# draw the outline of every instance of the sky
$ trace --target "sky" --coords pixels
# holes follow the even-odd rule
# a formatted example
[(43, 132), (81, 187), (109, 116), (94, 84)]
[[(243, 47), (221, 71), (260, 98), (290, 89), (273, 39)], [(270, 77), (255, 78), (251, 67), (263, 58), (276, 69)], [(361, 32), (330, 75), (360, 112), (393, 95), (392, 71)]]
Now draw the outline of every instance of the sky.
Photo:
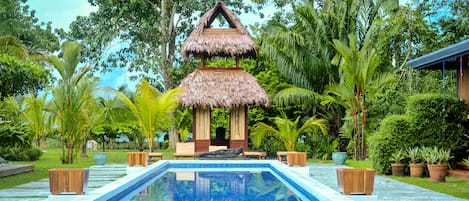
[[(75, 20), (77, 16), (88, 16), (90, 13), (98, 10), (98, 8), (90, 5), (87, 0), (29, 0), (25, 3), (30, 6), (30, 9), (36, 10), (36, 16), (40, 21), (45, 22), (51, 22), (53, 29), (57, 28), (61, 28), (65, 30), (65, 31), (69, 31), (69, 24)], [(128, 77), (130, 76), (124, 68), (113, 69), (113, 72), (109, 72), (104, 74), (99, 74), (96, 76), (100, 77), (100, 85), (104, 87), (111, 87), (116, 88), (120, 86), (124, 83), (128, 84), (130, 89), (134, 89), (138, 81), (131, 81)], [(80, 64), (84, 66), (87, 64)]]
[[(77, 16), (87, 16), (92, 12), (97, 11), (98, 8), (90, 5), (87, 0), (29, 0), (25, 3), (36, 11), (36, 17), (43, 22), (52, 22), (52, 29), (61, 28), (69, 32), (69, 24), (76, 19)], [(101, 86), (109, 86), (115, 88), (120, 87), (123, 83), (127, 84), (129, 89), (133, 90), (138, 81), (132, 81), (128, 78), (136, 73), (126, 72), (125, 68), (116, 68), (111, 73), (99, 74)], [(253, 14), (241, 14), (240, 17), (243, 24), (246, 25), (253, 24), (262, 20), (257, 15)], [(266, 16), (264, 19), (268, 19), (273, 12), (274, 7), (268, 7), (263, 11)]]

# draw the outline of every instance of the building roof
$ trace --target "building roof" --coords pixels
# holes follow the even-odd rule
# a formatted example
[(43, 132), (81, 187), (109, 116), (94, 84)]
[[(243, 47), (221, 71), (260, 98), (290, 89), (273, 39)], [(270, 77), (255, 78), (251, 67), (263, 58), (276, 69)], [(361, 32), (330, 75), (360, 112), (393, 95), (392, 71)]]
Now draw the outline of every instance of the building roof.
[(469, 55), (469, 39), (438, 50), (409, 61), (407, 63), (410, 67), (417, 70), (422, 69), (442, 69), (442, 63), (445, 62), (445, 69), (454, 69), (460, 66), (458, 57), (462, 56)]
[(186, 77), (178, 87), (185, 89), (185, 93), (180, 96), (180, 102), (182, 106), (187, 107), (194, 106), (212, 108), (224, 108), (231, 109), (240, 106), (249, 105), (264, 106), (266, 107), (270, 105), (270, 99), (257, 81), (255, 77), (246, 72), (241, 68), (200, 68)]
[[(223, 3), (218, 2), (213, 9), (210, 10), (202, 16), (195, 28), (181, 46), (181, 54), (186, 60), (190, 54), (197, 56), (202, 56), (210, 57), (215, 56), (232, 57), (236, 56), (241, 57), (257, 57), (258, 53), (258, 46), (244, 26), (241, 23), (235, 13), (225, 7)], [(230, 28), (211, 28), (210, 26), (219, 14), (223, 16), (229, 24)]]

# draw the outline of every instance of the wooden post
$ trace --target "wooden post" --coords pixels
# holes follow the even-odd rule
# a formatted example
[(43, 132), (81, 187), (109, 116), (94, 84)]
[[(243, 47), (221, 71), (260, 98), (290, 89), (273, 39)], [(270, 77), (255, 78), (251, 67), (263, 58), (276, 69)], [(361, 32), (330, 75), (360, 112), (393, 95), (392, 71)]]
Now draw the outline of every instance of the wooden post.
[(201, 59), (200, 63), (199, 68), (201, 68), (205, 67), (205, 57), (203, 53), (200, 57), (200, 61)]
[(52, 195), (64, 194), (68, 194), (72, 193), (74, 194), (81, 195), (85, 194), (88, 185), (89, 169), (77, 168), (69, 168), (59, 169), (56, 168), (48, 170), (49, 178), (49, 183), (50, 191)]

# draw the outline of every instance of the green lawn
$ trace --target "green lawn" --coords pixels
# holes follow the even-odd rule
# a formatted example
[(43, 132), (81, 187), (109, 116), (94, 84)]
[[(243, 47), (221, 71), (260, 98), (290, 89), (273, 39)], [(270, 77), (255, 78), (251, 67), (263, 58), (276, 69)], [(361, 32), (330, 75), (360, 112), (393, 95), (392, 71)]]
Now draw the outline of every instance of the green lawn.
[[(469, 180), (460, 179), (456, 177), (446, 177), (446, 182), (436, 183), (430, 181), (430, 178), (414, 178), (407, 176), (403, 177), (387, 176), (386, 177), (393, 179), (410, 184), (422, 187), (428, 189), (446, 194), (465, 199), (469, 199)], [(351, 160), (347, 160), (346, 165), (353, 167), (360, 168), (371, 168), (372, 164), (370, 160), (359, 161)]]
[[(18, 185), (42, 179), (48, 177), (48, 169), (57, 168), (81, 168), (88, 167), (94, 165), (92, 157), (92, 152), (88, 152), (88, 158), (79, 158), (78, 163), (74, 164), (62, 164), (60, 160), (60, 156), (61, 150), (56, 148), (52, 149), (50, 148), (42, 154), (40, 160), (29, 162), (12, 162), (15, 164), (34, 164), (34, 171), (29, 173), (24, 173), (7, 177), (0, 178), (0, 189), (9, 188)], [(120, 163), (127, 163), (127, 152), (136, 150), (114, 150), (110, 151), (106, 151), (107, 155), (107, 164)], [(166, 150), (157, 150), (163, 154), (164, 159), (172, 159), (172, 153), (174, 153), (174, 149), (170, 149)]]

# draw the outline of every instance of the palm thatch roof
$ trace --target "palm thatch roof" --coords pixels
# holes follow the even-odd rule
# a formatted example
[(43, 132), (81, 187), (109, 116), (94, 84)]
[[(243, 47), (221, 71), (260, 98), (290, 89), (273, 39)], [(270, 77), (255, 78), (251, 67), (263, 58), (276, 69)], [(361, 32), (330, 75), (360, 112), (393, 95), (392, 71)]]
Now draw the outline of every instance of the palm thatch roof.
[[(235, 13), (225, 7), (223, 3), (218, 2), (213, 9), (210, 10), (202, 16), (195, 28), (182, 45), (181, 52), (184, 59), (187, 59), (190, 54), (209, 57), (215, 56), (232, 57), (236, 56), (241, 57), (257, 57), (258, 53), (258, 47), (254, 40), (246, 29), (241, 23)], [(230, 26), (230, 28), (209, 28), (219, 14), (222, 14)]]
[(193, 106), (211, 108), (224, 108), (231, 109), (238, 106), (249, 105), (263, 106), (267, 107), (270, 106), (270, 102), (269, 98), (257, 81), (256, 78), (246, 72), (241, 68), (200, 68), (186, 77), (178, 87), (185, 89), (185, 93), (180, 96), (180, 103), (185, 107)]

